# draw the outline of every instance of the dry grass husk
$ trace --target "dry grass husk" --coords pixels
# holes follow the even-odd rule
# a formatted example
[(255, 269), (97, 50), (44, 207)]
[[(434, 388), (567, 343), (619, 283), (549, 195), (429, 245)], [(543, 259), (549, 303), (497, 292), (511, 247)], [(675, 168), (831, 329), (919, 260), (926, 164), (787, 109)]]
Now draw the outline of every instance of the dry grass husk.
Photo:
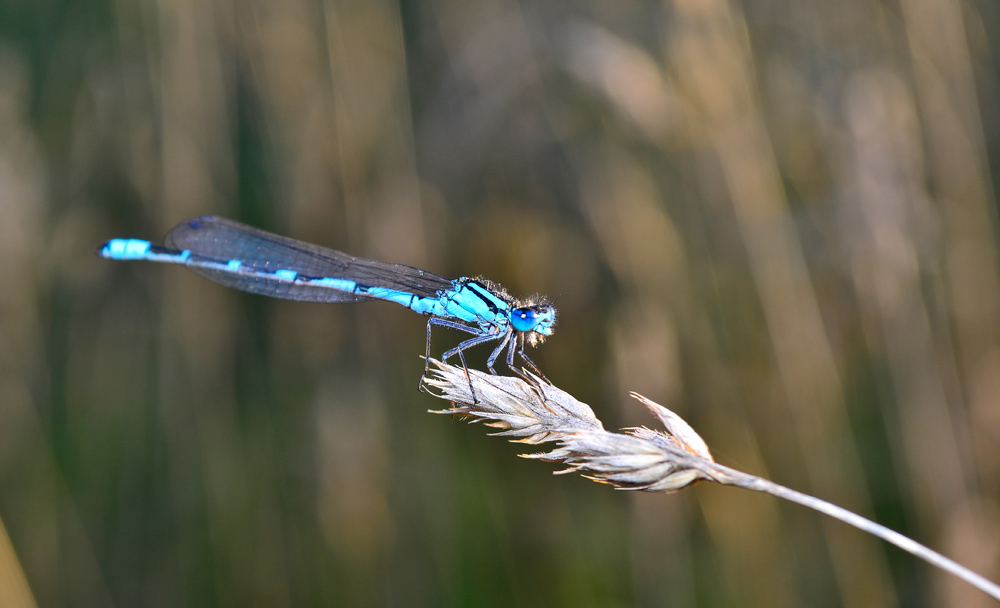
[(703, 439), (681, 418), (669, 410), (635, 393), (630, 394), (645, 405), (665, 428), (661, 431), (643, 427), (628, 428), (618, 432), (606, 431), (589, 406), (565, 392), (529, 374), (523, 378), (491, 375), (475, 370), (466, 370), (432, 360), (432, 368), (424, 383), (435, 396), (453, 402), (450, 408), (432, 412), (470, 418), (500, 430), (494, 435), (529, 444), (556, 443), (557, 447), (549, 451), (521, 455), (528, 458), (568, 465), (556, 474), (578, 473), (588, 478), (620, 489), (653, 492), (674, 492), (700, 481), (710, 481), (766, 493), (809, 507), (883, 539), (968, 582), (994, 598), (1000, 600), (1000, 586), (905, 536), (833, 504), (716, 463)]

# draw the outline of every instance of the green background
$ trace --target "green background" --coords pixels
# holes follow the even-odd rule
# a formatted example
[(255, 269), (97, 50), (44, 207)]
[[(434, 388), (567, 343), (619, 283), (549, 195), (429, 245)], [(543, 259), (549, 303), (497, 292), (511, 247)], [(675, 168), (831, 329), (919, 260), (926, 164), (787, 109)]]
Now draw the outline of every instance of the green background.
[[(411, 264), (447, 276), (485, 275), (518, 294), (541, 292), (558, 299), (556, 335), (531, 355), (552, 381), (592, 406), (608, 428), (655, 423), (626, 393), (633, 389), (677, 411), (701, 433), (719, 461), (859, 511), (998, 581), (1000, 574), (1000, 279), (994, 182), (1000, 169), (1000, 5), (990, 0), (670, 0), (651, 2), (232, 0), (0, 0), (0, 603), (4, 606), (990, 606), (980, 592), (844, 525), (767, 497), (703, 484), (675, 495), (625, 494), (514, 456), (530, 448), (487, 437), (485, 429), (425, 413), (447, 405), (418, 392), (425, 320), (393, 304), (323, 305), (276, 301), (227, 290), (180, 268), (98, 260), (93, 250), (112, 236), (155, 240), (185, 218), (215, 213), (361, 256)], [(435, 336), (436, 355), (463, 337), (445, 330)], [(481, 368), (490, 349), (480, 348), (468, 360)]]

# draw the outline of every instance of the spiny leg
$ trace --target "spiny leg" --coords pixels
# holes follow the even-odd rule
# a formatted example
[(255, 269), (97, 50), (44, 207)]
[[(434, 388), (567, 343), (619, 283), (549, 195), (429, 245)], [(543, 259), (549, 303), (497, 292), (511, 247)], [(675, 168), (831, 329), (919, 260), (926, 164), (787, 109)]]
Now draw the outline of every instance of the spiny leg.
[[(418, 390), (422, 392), (428, 392), (424, 385), (424, 381), (429, 369), (429, 363), (431, 356), (431, 329), (432, 325), (438, 325), (467, 332), (479, 336), (483, 333), (481, 329), (475, 327), (471, 327), (463, 324), (435, 317), (430, 317), (427, 326), (427, 337), (425, 353), (425, 367), (424, 372), (419, 381), (418, 386)], [(442, 362), (455, 353), (449, 351), (451, 354), (446, 353), (443, 358)], [(468, 372), (466, 367), (466, 374), (468, 378)], [(464, 357), (462, 360), (464, 368)]]
[[(517, 344), (517, 353), (521, 358), (531, 369), (536, 375), (549, 384), (552, 384), (532, 360), (524, 353), (524, 333), (518, 335)], [(522, 370), (516, 369), (513, 364), (514, 360), (515, 345), (515, 341), (511, 341), (508, 351), (507, 360), (508, 367), (517, 374), (522, 377), (528, 379), (525, 375)]]
[(488, 368), (493, 375), (498, 375), (493, 366), (499, 355), (511, 340), (512, 331), (509, 328), (503, 339), (490, 356), (487, 362)]
[(551, 383), (532, 360), (525, 354), (522, 347), (518, 352), (518, 353), (524, 362), (527, 363), (534, 373), (546, 383), (551, 385)]
[(519, 333), (514, 341), (510, 342), (506, 358), (506, 362), (509, 368), (513, 371), (520, 374), (513, 366), (514, 361), (515, 345), (515, 341), (523, 341), (523, 335)]
[(468, 381), (474, 404), (478, 404), (470, 374), (464, 358), (464, 351), (467, 349), (482, 343), (500, 339), (500, 334), (495, 332), (489, 332), (461, 343), (456, 347), (445, 352), (442, 356), (442, 363), (446, 363), (448, 358), (458, 353)]
[(532, 379), (522, 370), (514, 367), (514, 356), (517, 342), (523, 343), (524, 338), (522, 333), (518, 333), (515, 339), (511, 340), (509, 344), (506, 359), (506, 363), (509, 369), (524, 380), (529, 381)]

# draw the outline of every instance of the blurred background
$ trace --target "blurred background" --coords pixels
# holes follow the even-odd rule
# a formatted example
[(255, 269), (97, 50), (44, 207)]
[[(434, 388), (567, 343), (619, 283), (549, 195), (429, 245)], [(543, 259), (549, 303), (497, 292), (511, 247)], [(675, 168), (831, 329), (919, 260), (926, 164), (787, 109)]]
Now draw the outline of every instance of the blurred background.
[[(0, 15), (0, 606), (986, 606), (986, 596), (879, 541), (797, 506), (733, 489), (701, 485), (675, 495), (630, 494), (551, 472), (555, 467), (514, 457), (526, 448), (486, 436), (486, 429), (425, 413), (448, 405), (418, 392), (426, 321), (388, 303), (321, 305), (268, 300), (225, 289), (180, 268), (100, 261), (92, 252), (111, 236), (160, 240), (169, 228), (192, 215), (217, 214), (356, 255), (415, 265), (449, 277), (484, 274), (519, 294), (539, 292), (559, 299), (556, 335), (531, 355), (552, 381), (593, 406), (608, 428), (655, 423), (626, 393), (634, 389), (680, 413), (703, 435), (719, 461), (845, 506), (927, 544), (992, 579), (1000, 580), (1000, 276), (994, 182), (1000, 172), (1000, 5), (990, 0), (670, 0), (651, 2), (232, 0), (2, 0)], [(435, 355), (463, 338), (443, 329), (435, 334)], [(484, 366), (489, 347), (470, 354), (470, 365)]]

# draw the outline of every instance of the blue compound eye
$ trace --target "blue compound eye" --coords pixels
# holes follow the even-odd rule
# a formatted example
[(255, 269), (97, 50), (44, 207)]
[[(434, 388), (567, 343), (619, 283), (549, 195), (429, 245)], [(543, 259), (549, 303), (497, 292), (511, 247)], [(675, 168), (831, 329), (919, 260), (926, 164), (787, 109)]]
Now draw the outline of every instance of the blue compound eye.
[(538, 321), (538, 314), (534, 309), (526, 308), (514, 308), (510, 314), (510, 322), (516, 331), (525, 332), (534, 330)]

